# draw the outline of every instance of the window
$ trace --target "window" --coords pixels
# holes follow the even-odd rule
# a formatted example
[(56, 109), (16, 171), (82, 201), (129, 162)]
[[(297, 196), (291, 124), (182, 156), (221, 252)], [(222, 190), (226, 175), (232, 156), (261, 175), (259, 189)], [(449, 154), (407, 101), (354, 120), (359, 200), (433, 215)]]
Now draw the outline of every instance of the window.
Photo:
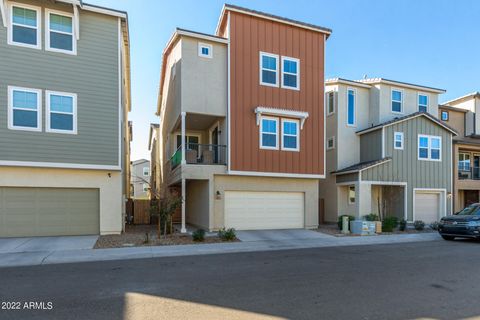
[(282, 150), (293, 151), (299, 151), (299, 120), (292, 120), (282, 119)]
[(15, 4), (10, 6), (10, 25), (8, 29), (8, 43), (12, 45), (16, 45), (38, 49), (41, 49), (40, 8), (34, 6), (24, 5), (19, 6)]
[(394, 132), (394, 149), (404, 150), (403, 149), (403, 145), (404, 137), (403, 132)]
[(441, 114), (441, 120), (444, 121), (448, 121), (449, 119), (449, 112), (447, 111), (442, 111)]
[(212, 58), (213, 49), (211, 44), (199, 43), (198, 46), (198, 54), (200, 57), (211, 58)]
[(278, 119), (270, 117), (264, 117), (261, 119), (260, 138), (260, 147), (263, 149), (278, 149)]
[(470, 171), (470, 164), (471, 166), (470, 158), (470, 154), (464, 153), (459, 153), (458, 166), (458, 170), (461, 171)]
[(148, 167), (144, 167), (143, 170), (143, 176), (149, 176), (150, 174), (150, 168)]
[(347, 125), (351, 126), (355, 126), (356, 118), (355, 94), (355, 90), (353, 89), (348, 89), (347, 92)]
[(441, 161), (441, 137), (436, 136), (418, 135), (418, 159), (420, 160)]
[(299, 90), (300, 86), (299, 80), (300, 66), (299, 59), (287, 57), (282, 56), (282, 88), (295, 89)]
[(8, 128), (16, 130), (39, 131), (42, 129), (41, 103), (42, 99), (41, 94), (41, 90), (16, 87), (12, 87), (8, 86)]
[(278, 87), (278, 55), (276, 55), (260, 52), (260, 84), (262, 85)]
[(148, 192), (149, 188), (148, 184), (147, 183), (143, 183), (143, 192)]
[(327, 93), (327, 115), (330, 115), (334, 113), (335, 111), (335, 92), (333, 91), (331, 91)]
[(73, 15), (47, 10), (46, 13), (46, 50), (65, 53), (72, 54), (76, 54), (76, 39), (74, 39), (74, 32)]
[(330, 150), (335, 149), (335, 138), (334, 136), (327, 139), (327, 150)]
[(402, 113), (403, 109), (403, 92), (399, 90), (392, 89), (391, 94), (391, 111), (394, 113)]
[(423, 94), (418, 94), (418, 111), (421, 112), (428, 112), (428, 96)]
[(355, 204), (355, 196), (356, 198), (355, 190), (355, 186), (349, 186), (348, 195), (348, 203), (351, 204)]
[[(185, 137), (186, 143), (186, 147), (185, 145), (186, 150), (197, 150), (197, 152), (198, 152), (200, 140), (199, 136), (187, 135)], [(176, 137), (176, 144), (177, 150), (181, 147), (182, 141), (181, 134), (178, 134)]]
[(50, 132), (58, 133), (77, 134), (77, 98), (76, 94), (60, 92), (46, 91), (46, 131)]

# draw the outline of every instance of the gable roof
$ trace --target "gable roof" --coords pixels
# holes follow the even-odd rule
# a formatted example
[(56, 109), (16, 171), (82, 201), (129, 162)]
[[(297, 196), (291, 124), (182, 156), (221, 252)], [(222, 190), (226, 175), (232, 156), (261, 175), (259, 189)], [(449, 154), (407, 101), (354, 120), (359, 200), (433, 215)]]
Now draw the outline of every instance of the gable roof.
[(332, 32), (331, 29), (324, 27), (291, 19), (267, 13), (246, 8), (230, 4), (224, 4), (217, 26), (216, 30), (216, 34), (218, 35), (222, 24), (227, 15), (226, 13), (229, 11), (239, 12), (247, 15), (256, 16), (261, 18), (295, 26), (301, 28), (308, 29), (313, 31), (320, 32), (326, 34), (327, 39)]
[(359, 136), (360, 135), (377, 130), (381, 129), (381, 128), (405, 121), (410, 120), (417, 117), (423, 116), (440, 126), (449, 131), (454, 135), (458, 135), (455, 129), (454, 129), (430, 114), (425, 112), (417, 112), (401, 117), (392, 119), (392, 120), (373, 126), (369, 128), (363, 129), (356, 132)]
[(415, 84), (399, 81), (382, 78), (369, 78), (365, 79), (356, 80), (354, 81), (369, 84), (380, 84), (382, 83), (395, 86), (395, 85), (408, 88), (432, 92), (435, 93), (444, 93), (447, 91), (444, 89), (434, 88), (432, 87)]
[(454, 99), (444, 102), (443, 105), (449, 105), (453, 103), (457, 103), (469, 100), (473, 98), (480, 98), (480, 92), (476, 91)]
[(345, 168), (343, 169), (331, 172), (332, 174), (337, 175), (347, 174), (351, 173), (355, 173), (372, 167), (378, 165), (385, 163), (391, 160), (393, 158), (389, 157), (387, 157), (380, 159), (371, 161), (361, 162)]

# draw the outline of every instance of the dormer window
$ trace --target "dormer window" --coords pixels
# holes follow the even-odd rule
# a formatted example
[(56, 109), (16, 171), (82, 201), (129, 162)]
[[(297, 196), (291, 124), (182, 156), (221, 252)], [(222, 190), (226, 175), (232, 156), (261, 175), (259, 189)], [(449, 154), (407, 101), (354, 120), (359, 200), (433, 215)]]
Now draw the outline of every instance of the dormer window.
[(76, 54), (76, 42), (74, 38), (74, 32), (73, 15), (62, 12), (47, 10), (46, 13), (46, 50), (51, 51), (64, 53), (71, 54)]
[(10, 6), (10, 25), (8, 29), (8, 44), (32, 48), (37, 49), (41, 49), (40, 8), (38, 7), (27, 5), (19, 5), (15, 4)]

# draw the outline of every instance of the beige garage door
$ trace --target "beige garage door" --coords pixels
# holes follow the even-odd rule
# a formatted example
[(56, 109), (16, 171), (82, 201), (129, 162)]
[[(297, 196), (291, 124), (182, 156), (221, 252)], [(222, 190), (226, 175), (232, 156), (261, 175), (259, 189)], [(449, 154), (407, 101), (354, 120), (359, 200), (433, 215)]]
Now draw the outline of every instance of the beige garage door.
[(95, 189), (20, 188), (0, 187), (0, 237), (45, 236), (72, 235), (86, 235), (99, 233), (99, 191)]
[(415, 197), (415, 220), (421, 220), (426, 223), (430, 223), (435, 221), (439, 221), (440, 217), (440, 193), (434, 193), (416, 192)]
[(233, 191), (227, 191), (225, 194), (225, 226), (228, 228), (234, 228), (238, 230), (284, 229), (300, 228), (304, 228), (304, 194), (299, 192), (255, 192)]

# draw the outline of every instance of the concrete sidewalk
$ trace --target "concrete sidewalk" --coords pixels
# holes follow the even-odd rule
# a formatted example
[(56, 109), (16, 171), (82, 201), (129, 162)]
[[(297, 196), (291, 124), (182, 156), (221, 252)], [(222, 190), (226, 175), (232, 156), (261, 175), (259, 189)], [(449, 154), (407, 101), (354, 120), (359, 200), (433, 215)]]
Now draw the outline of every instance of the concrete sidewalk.
[(411, 242), (441, 240), (440, 236), (436, 233), (425, 233), (421, 234), (391, 235), (380, 236), (346, 237), (323, 236), (319, 238), (313, 238), (293, 240), (254, 241), (227, 243), (188, 245), (160, 246), (127, 248), (101, 249), (59, 250), (4, 253), (0, 253), (0, 267), (24, 266), (35, 265), (100, 261), (134, 259), (161, 257), (184, 256), (227, 253), (250, 252), (329, 247), (404, 243)]

